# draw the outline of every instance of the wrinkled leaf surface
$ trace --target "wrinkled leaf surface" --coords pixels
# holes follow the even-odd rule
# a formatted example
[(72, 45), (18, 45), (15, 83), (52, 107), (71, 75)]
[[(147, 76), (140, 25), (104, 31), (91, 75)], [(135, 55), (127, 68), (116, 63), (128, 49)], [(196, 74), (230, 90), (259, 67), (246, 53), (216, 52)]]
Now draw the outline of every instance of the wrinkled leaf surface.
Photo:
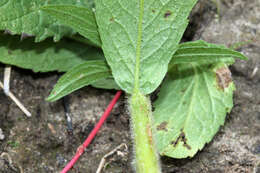
[(166, 79), (162, 84), (162, 88), (160, 90), (158, 99), (154, 105), (154, 120), (153, 129), (155, 134), (156, 144), (160, 154), (175, 158), (181, 158), (192, 157), (199, 150), (201, 150), (206, 143), (210, 142), (213, 137), (219, 129), (222, 124), (223, 126), (226, 115), (231, 109), (233, 105), (232, 100), (234, 85), (231, 79), (231, 74), (226, 65), (222, 63), (216, 64), (210, 64), (190, 63), (188, 64), (180, 64), (177, 66), (172, 67)]
[(62, 71), (60, 72), (67, 71), (74, 66), (82, 63), (88, 60), (104, 59), (102, 52), (98, 49), (76, 42), (69, 40), (62, 40), (57, 43), (54, 43), (50, 40), (46, 40), (42, 42), (38, 43), (34, 43), (33, 38), (29, 38), (22, 41), (20, 39), (18, 36), (11, 36), (0, 34), (0, 62), (7, 64), (14, 65), (23, 68), (27, 69), (31, 69), (35, 72)]
[(67, 26), (72, 28), (80, 34), (91, 41), (95, 44), (100, 47), (101, 46), (101, 42), (100, 40), (98, 31), (94, 14), (91, 9), (80, 7), (68, 5), (58, 5), (54, 6), (45, 6), (40, 9), (42, 10), (58, 20), (61, 23)]
[(52, 18), (45, 14), (39, 8), (46, 5), (56, 4), (60, 4), (75, 5), (87, 7), (90, 5), (82, 0), (78, 1), (72, 0), (49, 0), (51, 1), (45, 0), (0, 0), (0, 30), (9, 30), (13, 34), (20, 34), (25, 33), (30, 35), (34, 35), (37, 42), (41, 41), (48, 37), (52, 37), (53, 35), (55, 41), (59, 40), (65, 35), (70, 35), (74, 33), (70, 28), (62, 26), (61, 24)]
[(111, 1), (105, 0), (96, 0), (96, 18), (102, 43), (102, 48), (108, 63), (112, 69), (112, 73), (118, 85), (124, 90), (129, 93), (133, 93), (134, 88), (144, 94), (148, 94), (154, 91), (159, 85), (163, 79), (167, 71), (169, 61), (174, 53), (186, 27), (188, 22), (187, 18), (192, 8), (196, 2), (196, 0), (163, 0), (159, 1), (131, 0), (115, 0)]

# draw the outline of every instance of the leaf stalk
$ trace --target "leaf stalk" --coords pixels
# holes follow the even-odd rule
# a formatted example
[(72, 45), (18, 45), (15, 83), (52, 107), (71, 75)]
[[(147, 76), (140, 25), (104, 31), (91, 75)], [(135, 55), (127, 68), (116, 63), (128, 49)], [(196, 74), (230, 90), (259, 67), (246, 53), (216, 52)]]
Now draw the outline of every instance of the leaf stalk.
[(130, 106), (131, 118), (132, 128), (134, 140), (135, 160), (136, 164), (136, 172), (139, 173), (161, 173), (160, 168), (157, 151), (156, 151), (153, 139), (151, 125), (152, 118), (151, 115), (151, 104), (149, 98), (143, 95), (139, 92), (137, 91), (131, 96), (130, 101)]

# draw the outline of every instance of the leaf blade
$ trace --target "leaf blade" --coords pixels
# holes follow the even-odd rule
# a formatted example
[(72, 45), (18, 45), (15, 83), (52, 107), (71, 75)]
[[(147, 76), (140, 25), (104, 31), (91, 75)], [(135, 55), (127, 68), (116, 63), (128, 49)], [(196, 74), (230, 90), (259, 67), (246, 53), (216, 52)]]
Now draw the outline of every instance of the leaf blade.
[(201, 62), (212, 63), (220, 61), (224, 61), (228, 62), (232, 61), (232, 57), (241, 59), (242, 60), (247, 60), (247, 57), (240, 53), (231, 49), (226, 48), (224, 45), (220, 45), (208, 43), (202, 40), (197, 40), (199, 41), (194, 41), (180, 44), (178, 49), (174, 55), (170, 63), (171, 64), (189, 63), (192, 62)]
[(53, 35), (55, 41), (59, 40), (65, 35), (70, 35), (75, 33), (69, 28), (63, 26), (55, 20), (44, 14), (38, 9), (42, 6), (50, 4), (66, 4), (82, 6), (90, 6), (83, 1), (63, 0), (62, 1), (58, 0), (48, 1), (28, 0), (24, 1), (16, 0), (6, 0), (0, 3), (0, 30), (9, 30), (13, 34), (20, 34), (24, 33), (35, 36), (35, 41), (38, 42), (43, 40), (48, 37), (52, 37)]
[(96, 88), (109, 89), (121, 90), (120, 88), (115, 82), (112, 76), (112, 73), (111, 76), (107, 78), (99, 80), (93, 83), (91, 83), (91, 87), (92, 86)]
[(109, 69), (105, 61), (99, 60), (88, 61), (73, 68), (63, 75), (58, 81), (51, 93), (47, 99), (47, 101), (55, 101), (69, 94), (74, 91), (91, 84), (99, 80), (105, 79), (111, 77), (111, 74)]
[(173, 69), (162, 85), (158, 99), (155, 103), (154, 122), (153, 127), (155, 134), (157, 148), (161, 155), (164, 155), (175, 158), (181, 158), (192, 157), (197, 152), (203, 148), (203, 146), (211, 140), (218, 130), (220, 126), (224, 124), (226, 113), (230, 111), (233, 105), (232, 97), (234, 89), (234, 85), (231, 79), (230, 72), (227, 67), (227, 66), (222, 63), (212, 65), (204, 64), (191, 64), (179, 64), (177, 68)]
[[(187, 17), (196, 0), (192, 0), (184, 1), (180, 0), (158, 1), (151, 1), (135, 0), (131, 1), (123, 0), (110, 1), (100, 0), (96, 0), (96, 17), (102, 42), (102, 48), (108, 63), (112, 70), (113, 75), (118, 85), (124, 90), (129, 93), (133, 92), (134, 88), (138, 88), (143, 94), (148, 94), (155, 90), (161, 82), (167, 71), (167, 66), (172, 56), (176, 50), (179, 42), (187, 25)], [(151, 75), (155, 73), (157, 75)]]
[[(39, 43), (34, 43), (33, 38), (28, 38), (22, 41), (20, 40), (19, 36), (12, 36), (0, 34), (0, 62), (6, 64), (13, 65), (21, 68), (33, 70), (35, 72), (48, 72), (52, 71), (65, 72), (69, 71), (72, 68), (87, 61), (96, 60), (104, 60), (104, 56), (101, 51), (101, 50), (90, 46), (69, 40), (63, 39), (56, 43), (55, 43), (49, 39), (47, 39)], [(111, 74), (108, 78), (98, 80), (89, 84), (96, 88), (110, 89), (114, 89), (118, 90), (120, 89), (115, 82)]]
[(43, 72), (56, 71), (63, 72), (67, 71), (74, 66), (82, 63), (88, 60), (105, 59), (101, 51), (95, 48), (88, 46), (79, 43), (66, 40), (62, 40), (57, 43), (54, 43), (49, 39), (39, 43), (34, 43), (33, 38), (29, 38), (22, 41), (21, 42), (19, 36), (12, 36), (0, 34), (0, 62), (7, 64), (14, 65), (22, 68), (34, 70), (32, 71), (37, 72)]
[(91, 10), (87, 8), (69, 5), (48, 5), (50, 6), (45, 6), (41, 7), (41, 11), (42, 10), (58, 20), (61, 23), (67, 26), (72, 28), (80, 34), (91, 41), (95, 44), (100, 47), (101, 43), (95, 19), (94, 14)]

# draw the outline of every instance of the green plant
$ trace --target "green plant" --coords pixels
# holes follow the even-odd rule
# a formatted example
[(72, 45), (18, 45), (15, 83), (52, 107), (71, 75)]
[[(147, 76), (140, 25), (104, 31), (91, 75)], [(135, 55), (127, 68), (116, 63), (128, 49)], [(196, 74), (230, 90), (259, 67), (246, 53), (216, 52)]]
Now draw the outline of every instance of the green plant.
[(19, 147), (20, 143), (17, 141), (8, 141), (7, 144), (11, 146), (13, 148)]
[[(228, 65), (234, 63), (234, 58), (247, 59), (244, 55), (220, 45), (211, 44), (201, 40), (179, 44), (188, 23), (187, 17), (197, 0), (172, 0), (154, 1), (134, 0), (130, 1), (124, 0), (95, 0), (95, 9), (91, 9), (91, 5), (80, 1), (76, 4), (71, 0), (53, 2), (50, 4), (36, 0), (30, 1), (18, 6), (18, 0), (11, 0), (0, 3), (0, 29), (9, 30), (15, 34), (25, 33), (35, 36), (35, 41), (41, 43), (33, 43), (33, 39), (24, 39), (22, 46), (17, 37), (0, 34), (0, 61), (4, 63), (43, 72), (57, 70), (65, 73), (59, 80), (47, 100), (54, 101), (76, 90), (88, 85), (100, 88), (111, 89), (121, 89), (127, 93), (135, 148), (136, 171), (140, 173), (160, 173), (160, 167), (157, 153), (175, 158), (182, 158), (191, 157), (214, 137), (220, 126), (224, 124), (225, 117), (232, 107), (232, 98), (234, 87)], [(152, 104), (148, 95), (155, 91), (161, 84), (158, 99), (153, 103), (154, 111), (152, 111)], [(81, 42), (59, 40), (63, 35)], [(46, 37), (54, 36), (54, 40), (60, 42), (54, 43), (50, 40), (43, 41)], [(17, 11), (18, 15), (14, 18), (10, 12), (10, 8)], [(86, 39), (72, 35), (76, 32)]]

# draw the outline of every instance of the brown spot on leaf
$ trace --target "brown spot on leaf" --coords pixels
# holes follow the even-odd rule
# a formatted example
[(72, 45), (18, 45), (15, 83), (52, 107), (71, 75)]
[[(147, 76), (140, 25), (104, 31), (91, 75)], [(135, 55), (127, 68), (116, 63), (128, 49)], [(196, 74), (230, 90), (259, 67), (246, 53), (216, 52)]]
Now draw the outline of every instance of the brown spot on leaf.
[(168, 10), (168, 11), (165, 12), (164, 17), (164, 18), (168, 18), (172, 13), (172, 12)]
[(186, 92), (186, 88), (184, 89), (182, 89), (181, 92), (184, 93)]
[(187, 139), (185, 133), (184, 134), (183, 129), (181, 129), (181, 133), (180, 134), (176, 140), (171, 142), (171, 144), (175, 147), (176, 147), (178, 143), (183, 142), (183, 146), (189, 150), (191, 150), (191, 146), (187, 144)]
[(183, 146), (189, 150), (191, 150), (191, 146), (186, 143), (184, 143)]
[(155, 11), (156, 10), (152, 9), (152, 12), (155, 13)]
[(110, 20), (110, 22), (114, 22), (114, 17), (111, 17)]
[(167, 132), (168, 131), (167, 127), (168, 123), (166, 121), (162, 122), (159, 126), (158, 124), (157, 129), (159, 131), (166, 131)]
[(223, 90), (229, 86), (229, 85), (232, 81), (231, 73), (229, 69), (226, 67), (221, 67), (223, 68), (218, 68), (220, 69), (216, 70), (216, 78), (218, 87), (222, 90)]
[(180, 134), (176, 140), (171, 142), (171, 143), (175, 148), (179, 142), (181, 138), (181, 136)]
[(12, 53), (12, 51), (10, 50), (8, 50), (8, 55), (11, 55)]

